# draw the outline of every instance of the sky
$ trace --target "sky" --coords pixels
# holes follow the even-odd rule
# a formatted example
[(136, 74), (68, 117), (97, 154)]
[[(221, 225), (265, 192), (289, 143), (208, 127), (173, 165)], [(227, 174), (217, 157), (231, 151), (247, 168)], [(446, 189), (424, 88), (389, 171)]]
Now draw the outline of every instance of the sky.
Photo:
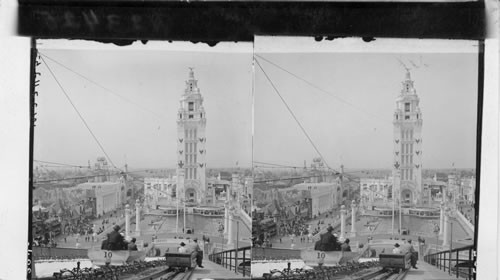
[[(313, 40), (299, 42), (289, 49), (277, 48), (276, 40), (263, 40), (256, 51), (257, 59), (263, 70), (257, 65), (255, 69), (255, 110), (254, 161), (295, 166), (311, 165), (312, 159), (321, 154), (331, 168), (338, 170), (342, 164), (347, 168), (391, 168), (393, 157), (393, 127), (392, 120), (397, 98), (400, 92), (406, 71), (399, 61), (409, 67), (420, 102), (423, 119), (422, 135), (423, 143), (423, 168), (475, 168), (477, 113), (477, 56), (469, 41), (461, 45), (442, 43), (438, 46), (431, 44), (417, 48), (392, 48), (390, 44), (378, 44), (371, 49), (370, 45), (361, 41), (352, 42), (356, 49), (349, 51), (349, 44), (344, 44), (335, 50), (335, 42), (323, 42), (323, 48), (319, 48)], [(318, 153), (269, 82), (263, 71), (267, 74), (319, 151)], [(282, 70), (268, 61), (286, 70)]]
[[(419, 97), (423, 118), (423, 168), (475, 168), (477, 109), (477, 56), (470, 42), (415, 40), (402, 40), (397, 43), (380, 40), (369, 44), (351, 39), (319, 42), (307, 40), (271, 37), (264, 40), (256, 39), (254, 45), (241, 43), (221, 44), (213, 48), (199, 44), (155, 42), (124, 47), (96, 43), (78, 44), (62, 40), (41, 41), (40, 50), (44, 59), (37, 69), (41, 73), (37, 99), (34, 159), (86, 166), (88, 159), (92, 163), (103, 153), (47, 68), (47, 64), (115, 165), (121, 168), (127, 163), (130, 168), (174, 168), (176, 163), (176, 114), (188, 75), (188, 67), (193, 67), (202, 94), (207, 115), (207, 163), (209, 168), (228, 167), (251, 167), (252, 153), (254, 161), (297, 166), (302, 166), (321, 154), (331, 168), (338, 169), (342, 163), (347, 168), (390, 168), (392, 164), (393, 111), (406, 71), (399, 61), (409, 67)], [(262, 67), (311, 139), (318, 151), (312, 145), (267, 79)], [(252, 69), (253, 51), (258, 62)]]
[(92, 165), (98, 156), (105, 156), (48, 69), (50, 68), (116, 167), (123, 168), (126, 162), (130, 168), (174, 168), (176, 164), (177, 136), (176, 116), (189, 72), (189, 67), (194, 67), (194, 72), (203, 97), (207, 120), (206, 129), (207, 168), (234, 167), (237, 161), (240, 167), (251, 167), (251, 145), (252, 63), (251, 44), (234, 44), (229, 48), (223, 46), (214, 48), (200, 45), (178, 44), (173, 49), (171, 44), (152, 43), (153, 47), (147, 46), (118, 47), (96, 43), (75, 47), (65, 41), (48, 41), (39, 46), (44, 59), (36, 70), (41, 73), (37, 99), (34, 153), (34, 159), (45, 161), (86, 166), (89, 159)]

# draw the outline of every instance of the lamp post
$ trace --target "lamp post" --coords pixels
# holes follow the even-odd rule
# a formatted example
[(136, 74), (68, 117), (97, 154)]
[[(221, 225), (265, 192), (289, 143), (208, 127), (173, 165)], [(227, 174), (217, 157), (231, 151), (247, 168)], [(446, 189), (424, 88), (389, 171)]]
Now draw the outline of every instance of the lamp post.
[(453, 219), (455, 216), (455, 209), (449, 208), (447, 213), (449, 218), (448, 217), (448, 221), (450, 224), (450, 243), (449, 260), (449, 275), (451, 275), (451, 261), (453, 245)]
[[(179, 218), (179, 198), (177, 197), (176, 202), (176, 234), (178, 234), (178, 230)], [(177, 196), (177, 193), (176, 195)]]
[(187, 232), (186, 231), (186, 204), (185, 200), (182, 200), (183, 204), (183, 217), (184, 215), (183, 220), (183, 233)]
[(392, 237), (394, 237), (394, 229), (395, 213), (395, 196), (394, 189), (393, 187), (392, 198), (392, 202), (393, 200), (392, 207)]

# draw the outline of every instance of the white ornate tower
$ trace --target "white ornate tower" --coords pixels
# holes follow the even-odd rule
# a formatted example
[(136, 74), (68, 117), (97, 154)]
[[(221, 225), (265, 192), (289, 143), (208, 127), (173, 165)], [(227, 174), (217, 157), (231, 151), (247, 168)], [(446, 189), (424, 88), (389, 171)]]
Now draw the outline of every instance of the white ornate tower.
[(206, 187), (206, 163), (205, 159), (206, 153), (205, 147), (206, 141), (205, 134), (206, 120), (205, 111), (203, 107), (203, 100), (194, 75), (193, 68), (190, 67), (189, 78), (186, 82), (186, 88), (180, 100), (180, 107), (178, 112), (177, 121), (178, 144), (177, 155), (177, 176), (178, 180), (177, 185), (177, 196), (187, 202), (195, 202), (199, 204), (204, 203)]
[(415, 205), (421, 203), (422, 189), (422, 140), (421, 136), (422, 124), (422, 114), (419, 107), (419, 98), (416, 93), (413, 80), (411, 80), (410, 72), (407, 69), (406, 77), (402, 84), (402, 89), (400, 94), (396, 100), (396, 108), (393, 121), (394, 129), (394, 161), (393, 172), (399, 170), (400, 178), (400, 198), (402, 203)]

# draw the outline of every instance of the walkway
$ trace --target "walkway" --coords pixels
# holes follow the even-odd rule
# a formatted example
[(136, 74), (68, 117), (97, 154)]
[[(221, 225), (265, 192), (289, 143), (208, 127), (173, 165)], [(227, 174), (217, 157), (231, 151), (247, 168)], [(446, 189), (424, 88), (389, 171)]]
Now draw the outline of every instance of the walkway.
[(214, 280), (219, 279), (250, 279), (250, 276), (244, 277), (239, 271), (237, 275), (235, 272), (225, 268), (208, 260), (204, 260), (203, 263), (204, 268), (196, 267), (190, 279), (191, 280), (214, 279)]
[(448, 273), (438, 269), (437, 267), (433, 266), (422, 261), (419, 261), (417, 264), (418, 270), (410, 269), (407, 274), (404, 280), (434, 280), (457, 279), (465, 279), (463, 278), (457, 278), (456, 275), (449, 275)]

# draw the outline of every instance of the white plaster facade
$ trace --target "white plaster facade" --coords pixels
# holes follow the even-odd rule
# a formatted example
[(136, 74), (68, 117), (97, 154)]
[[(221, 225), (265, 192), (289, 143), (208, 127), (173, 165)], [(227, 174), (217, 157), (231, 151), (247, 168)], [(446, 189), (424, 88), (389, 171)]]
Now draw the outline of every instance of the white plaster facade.
[[(419, 98), (414, 87), (414, 83), (408, 71), (405, 79), (402, 83), (402, 90), (396, 100), (396, 108), (394, 114), (393, 125), (394, 131), (393, 142), (394, 148), (393, 155), (394, 159), (393, 172), (393, 176), (399, 180), (395, 185), (399, 185), (400, 189), (395, 191), (400, 194), (400, 199), (404, 204), (415, 205), (421, 203), (422, 189), (422, 115), (419, 105)], [(397, 172), (400, 176), (395, 176)]]
[(207, 140), (205, 134), (206, 120), (205, 111), (203, 105), (203, 98), (194, 75), (192, 67), (189, 73), (189, 78), (186, 82), (186, 88), (180, 100), (180, 107), (178, 111), (177, 124), (177, 132), (178, 136), (177, 147), (177, 190), (180, 198), (188, 202), (203, 204), (206, 191), (206, 160), (205, 162), (206, 152), (205, 145)]
[(392, 191), (393, 183), (393, 178), (384, 179), (366, 178), (360, 178), (360, 196), (362, 205), (368, 206), (369, 205), (375, 205), (384, 204), (392, 200), (393, 195)]

